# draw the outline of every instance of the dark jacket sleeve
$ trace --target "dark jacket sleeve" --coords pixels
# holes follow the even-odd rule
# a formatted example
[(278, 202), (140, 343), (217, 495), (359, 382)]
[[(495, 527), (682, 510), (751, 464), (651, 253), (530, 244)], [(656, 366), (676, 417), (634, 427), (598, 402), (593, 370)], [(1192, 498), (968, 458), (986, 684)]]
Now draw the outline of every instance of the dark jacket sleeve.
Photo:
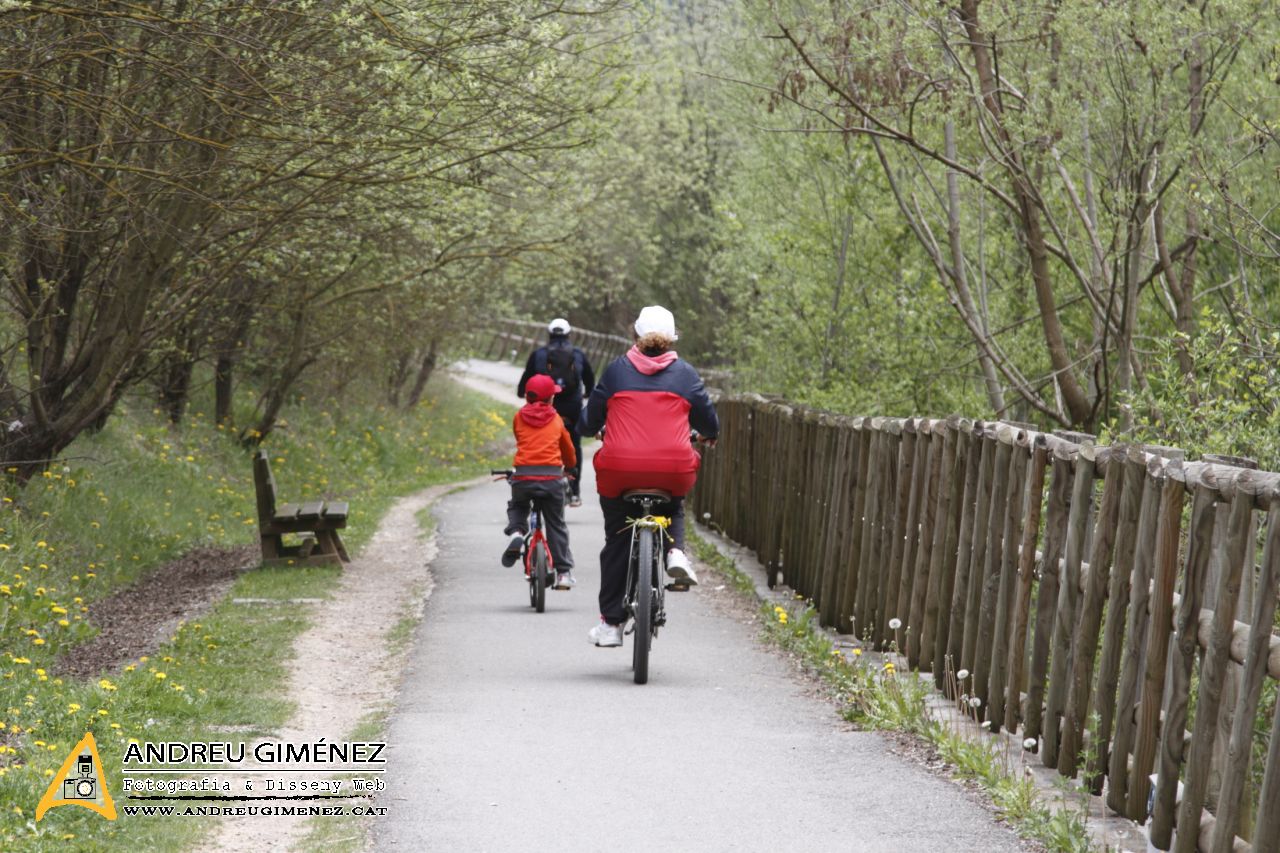
[(584, 397), (590, 397), (593, 391), (595, 384), (595, 378), (592, 366), (585, 352), (578, 350), (582, 357), (582, 371), (581, 380), (583, 384), (583, 393)]
[(579, 418), (579, 434), (585, 436), (593, 436), (598, 434), (605, 424), (607, 409), (607, 401), (613, 394), (611, 383), (610, 369), (606, 368), (598, 383), (596, 383)]
[(719, 425), (717, 413), (701, 379), (695, 370), (690, 367), (690, 372), (694, 380), (692, 389), (688, 398), (691, 405), (689, 416), (691, 426), (706, 439), (714, 439), (718, 437)]
[(525, 388), (527, 383), (536, 372), (535, 365), (538, 351), (536, 348), (529, 356), (525, 369), (518, 383), (517, 390), (517, 396), (523, 399), (525, 395)]

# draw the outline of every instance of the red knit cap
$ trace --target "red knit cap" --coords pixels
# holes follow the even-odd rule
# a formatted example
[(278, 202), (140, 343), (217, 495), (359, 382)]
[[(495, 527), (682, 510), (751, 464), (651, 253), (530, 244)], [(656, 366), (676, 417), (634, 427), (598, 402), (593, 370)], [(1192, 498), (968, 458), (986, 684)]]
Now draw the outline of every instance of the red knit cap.
[(525, 386), (526, 398), (532, 397), (536, 401), (549, 401), (559, 390), (557, 384), (548, 374), (537, 374), (530, 378)]

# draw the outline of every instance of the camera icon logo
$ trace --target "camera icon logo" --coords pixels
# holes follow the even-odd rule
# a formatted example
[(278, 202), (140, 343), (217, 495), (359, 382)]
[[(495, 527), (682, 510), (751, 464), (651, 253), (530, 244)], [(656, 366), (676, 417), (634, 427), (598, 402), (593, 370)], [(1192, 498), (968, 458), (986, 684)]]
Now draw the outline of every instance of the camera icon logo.
[(117, 813), (105, 781), (105, 772), (92, 733), (87, 732), (82, 740), (75, 746), (51, 781), (36, 807), (36, 820), (40, 821), (49, 809), (67, 805), (78, 805), (96, 812), (108, 820), (116, 820)]
[(69, 800), (95, 800), (97, 795), (97, 780), (94, 776), (93, 757), (88, 753), (82, 753), (76, 761), (76, 777), (64, 779), (62, 785), (62, 798)]

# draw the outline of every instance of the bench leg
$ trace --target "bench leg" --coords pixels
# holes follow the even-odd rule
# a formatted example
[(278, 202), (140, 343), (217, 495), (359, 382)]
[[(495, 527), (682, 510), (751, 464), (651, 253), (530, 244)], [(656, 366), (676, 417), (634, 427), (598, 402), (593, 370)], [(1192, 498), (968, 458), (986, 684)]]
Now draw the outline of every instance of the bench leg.
[(349, 562), (349, 558), (336, 530), (322, 530), (316, 532), (317, 542), (316, 556), (322, 556), (329, 559), (324, 561), (340, 566), (343, 562)]
[(279, 534), (261, 534), (260, 539), (263, 564), (269, 563), (280, 558), (282, 553), (282, 540)]
[(350, 558), (337, 530), (329, 531), (337, 553), (343, 562), (350, 562)]

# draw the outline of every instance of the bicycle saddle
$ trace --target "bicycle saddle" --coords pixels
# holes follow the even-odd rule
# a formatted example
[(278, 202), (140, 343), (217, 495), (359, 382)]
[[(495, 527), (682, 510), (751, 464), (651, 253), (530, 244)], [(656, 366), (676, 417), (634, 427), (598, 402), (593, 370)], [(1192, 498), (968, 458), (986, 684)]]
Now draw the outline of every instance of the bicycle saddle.
[(630, 500), (638, 500), (648, 496), (663, 501), (670, 501), (672, 497), (671, 493), (667, 491), (659, 489), (639, 488), (624, 491), (621, 495), (623, 499)]

